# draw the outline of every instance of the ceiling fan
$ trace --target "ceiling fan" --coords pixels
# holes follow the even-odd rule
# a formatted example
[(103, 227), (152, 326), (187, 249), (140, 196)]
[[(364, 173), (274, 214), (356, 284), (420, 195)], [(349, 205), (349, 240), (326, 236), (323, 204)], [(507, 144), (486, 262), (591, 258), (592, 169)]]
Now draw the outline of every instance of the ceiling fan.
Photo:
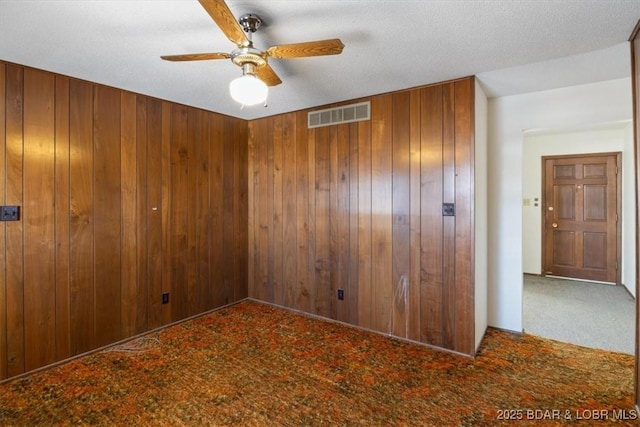
[(229, 53), (201, 53), (161, 56), (162, 59), (169, 61), (187, 61), (229, 59), (243, 70), (243, 75), (231, 82), (230, 87), (231, 96), (242, 105), (254, 105), (267, 102), (268, 86), (275, 86), (283, 82), (268, 63), (268, 58), (284, 59), (341, 54), (344, 44), (338, 39), (332, 39), (273, 46), (264, 51), (254, 48), (252, 41), (252, 34), (258, 30), (262, 24), (262, 19), (254, 14), (246, 14), (240, 17), (237, 21), (224, 0), (199, 0), (199, 2), (231, 42), (235, 43), (237, 48)]

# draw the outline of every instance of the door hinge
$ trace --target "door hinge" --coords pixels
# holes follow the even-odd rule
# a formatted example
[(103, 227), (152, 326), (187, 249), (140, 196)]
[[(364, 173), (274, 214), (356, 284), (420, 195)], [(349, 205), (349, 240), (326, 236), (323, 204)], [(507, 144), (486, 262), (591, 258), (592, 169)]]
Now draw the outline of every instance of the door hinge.
[(615, 265), (615, 270), (618, 270), (618, 263), (616, 260)]
[(615, 174), (618, 175), (618, 170), (619, 172), (617, 165), (615, 168)]
[(619, 218), (617, 212), (616, 215), (616, 224), (619, 220)]

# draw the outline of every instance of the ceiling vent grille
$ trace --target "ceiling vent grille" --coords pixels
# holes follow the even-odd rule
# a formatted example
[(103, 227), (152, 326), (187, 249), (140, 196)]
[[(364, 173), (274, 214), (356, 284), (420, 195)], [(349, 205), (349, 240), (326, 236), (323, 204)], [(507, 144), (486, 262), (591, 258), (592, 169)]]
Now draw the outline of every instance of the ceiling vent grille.
[(308, 113), (308, 128), (313, 128), (360, 121), (370, 120), (370, 101), (327, 109), (314, 111)]

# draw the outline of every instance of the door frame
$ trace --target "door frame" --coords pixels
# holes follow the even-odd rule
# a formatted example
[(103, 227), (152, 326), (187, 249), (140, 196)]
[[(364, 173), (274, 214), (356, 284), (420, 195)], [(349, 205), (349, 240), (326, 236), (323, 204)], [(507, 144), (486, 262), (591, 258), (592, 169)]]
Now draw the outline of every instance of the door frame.
[(545, 240), (546, 220), (545, 210), (547, 205), (546, 194), (546, 184), (545, 161), (551, 159), (566, 159), (580, 157), (580, 158), (589, 157), (616, 156), (616, 165), (617, 169), (616, 178), (616, 213), (617, 217), (616, 226), (616, 285), (621, 285), (622, 261), (622, 231), (621, 227), (622, 223), (621, 216), (622, 190), (622, 171), (621, 152), (604, 152), (600, 153), (586, 153), (562, 155), (550, 155), (541, 157), (541, 177), (542, 181), (541, 192), (541, 222), (542, 245), (541, 262), (541, 272), (543, 276), (546, 276), (545, 262), (546, 258), (546, 244)]
[(640, 174), (638, 170), (640, 163), (640, 96), (640, 21), (639, 19), (629, 38), (631, 66), (632, 102), (633, 114), (632, 118), (634, 122), (633, 128), (634, 148), (634, 170), (636, 185), (636, 233), (635, 237), (636, 249), (636, 316), (635, 361), (634, 384), (635, 392), (635, 405), (637, 410), (640, 411), (640, 294), (640, 277), (637, 275), (640, 274), (640, 235), (640, 202), (639, 197), (640, 189), (637, 187), (640, 182)]

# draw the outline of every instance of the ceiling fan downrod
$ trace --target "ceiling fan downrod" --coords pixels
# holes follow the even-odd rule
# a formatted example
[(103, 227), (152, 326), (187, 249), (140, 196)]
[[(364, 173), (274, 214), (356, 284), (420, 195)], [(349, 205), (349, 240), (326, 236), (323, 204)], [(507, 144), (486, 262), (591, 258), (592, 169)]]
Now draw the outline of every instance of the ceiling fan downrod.
[(264, 53), (261, 51), (253, 47), (252, 34), (261, 26), (262, 22), (261, 18), (254, 14), (244, 14), (238, 21), (246, 34), (248, 45), (244, 47), (239, 47), (231, 52), (231, 60), (237, 65), (243, 68), (243, 72), (247, 74), (247, 69), (244, 65), (251, 65), (249, 72), (251, 74), (255, 74), (255, 68), (264, 67), (267, 63)]

